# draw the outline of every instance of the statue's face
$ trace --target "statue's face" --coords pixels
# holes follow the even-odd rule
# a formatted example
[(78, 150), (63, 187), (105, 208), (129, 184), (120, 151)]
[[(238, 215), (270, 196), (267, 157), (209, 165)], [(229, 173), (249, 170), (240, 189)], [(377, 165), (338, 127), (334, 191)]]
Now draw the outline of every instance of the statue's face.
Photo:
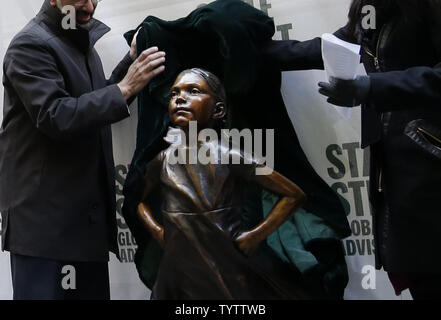
[(185, 73), (180, 75), (179, 75), (171, 89), (171, 99), (169, 105), (169, 114), (171, 122), (175, 125), (182, 128), (188, 127), (190, 121), (197, 121), (198, 129), (201, 129), (211, 127), (213, 122), (213, 117), (216, 108), (216, 104), (212, 96), (212, 92), (204, 79), (193, 73)]

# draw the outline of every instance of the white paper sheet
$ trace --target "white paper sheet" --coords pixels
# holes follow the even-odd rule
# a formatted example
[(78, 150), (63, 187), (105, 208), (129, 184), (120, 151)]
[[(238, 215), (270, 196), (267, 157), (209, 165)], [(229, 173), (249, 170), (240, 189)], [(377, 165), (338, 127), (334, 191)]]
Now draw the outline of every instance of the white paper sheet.
[[(355, 79), (360, 63), (360, 45), (349, 43), (338, 38), (332, 34), (326, 33), (322, 35), (322, 55), (326, 72), (328, 77), (334, 77), (346, 80), (350, 80)], [(336, 107), (339, 112), (349, 119), (352, 113), (352, 108)]]

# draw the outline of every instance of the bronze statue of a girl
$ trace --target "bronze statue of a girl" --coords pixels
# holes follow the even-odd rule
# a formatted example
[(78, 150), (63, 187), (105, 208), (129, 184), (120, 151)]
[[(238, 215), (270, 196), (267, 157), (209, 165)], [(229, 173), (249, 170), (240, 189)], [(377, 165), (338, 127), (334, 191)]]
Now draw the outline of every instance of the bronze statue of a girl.
[[(238, 156), (243, 160), (241, 164), (224, 164), (220, 161), (206, 164), (198, 163), (193, 164), (171, 161), (175, 157), (176, 149), (171, 146), (157, 155), (146, 167), (145, 189), (143, 199), (138, 208), (139, 216), (151, 234), (161, 245), (164, 251), (155, 284), (152, 291), (152, 299), (221, 299), (294, 298), (303, 299), (309, 297), (305, 290), (282, 279), (279, 270), (262, 260), (258, 260), (253, 253), (263, 241), (291, 216), (306, 201), (306, 196), (298, 186), (277, 172), (270, 170), (268, 175), (255, 175), (255, 169), (263, 166), (239, 150), (226, 148), (216, 143), (216, 157), (227, 156)], [(227, 111), (225, 91), (219, 79), (210, 72), (200, 69), (189, 69), (180, 73), (171, 89), (171, 99), (169, 105), (169, 115), (172, 124), (183, 131), (188, 137), (190, 121), (197, 121), (197, 131), (208, 128), (218, 128)], [(241, 231), (242, 192), (246, 181), (254, 183), (281, 197), (265, 219), (251, 230)], [(163, 226), (156, 221), (149, 206), (149, 196), (156, 187), (161, 187), (162, 203)], [(205, 147), (212, 142), (200, 141), (195, 148)], [(191, 146), (184, 144), (183, 151), (188, 153)]]

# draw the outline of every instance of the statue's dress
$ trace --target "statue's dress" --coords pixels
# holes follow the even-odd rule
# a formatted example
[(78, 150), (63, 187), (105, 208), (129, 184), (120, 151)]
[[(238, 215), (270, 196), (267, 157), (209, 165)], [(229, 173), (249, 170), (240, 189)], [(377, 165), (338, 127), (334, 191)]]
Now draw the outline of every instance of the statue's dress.
[[(308, 297), (296, 279), (298, 272), (291, 267), (274, 264), (269, 257), (259, 252), (249, 258), (243, 255), (235, 245), (234, 240), (241, 228), (242, 193), (246, 180), (250, 180), (257, 166), (256, 160), (251, 164), (220, 164), (221, 160), (220, 151), (218, 159), (219, 164), (175, 164), (175, 149), (170, 147), (163, 151), (148, 165), (147, 172), (160, 172), (159, 180), (163, 197), (164, 252), (152, 294), (152, 299), (303, 299)], [(229, 150), (230, 160), (233, 154), (240, 157), (243, 163), (244, 159), (240, 153)], [(189, 149), (185, 148), (188, 156)]]

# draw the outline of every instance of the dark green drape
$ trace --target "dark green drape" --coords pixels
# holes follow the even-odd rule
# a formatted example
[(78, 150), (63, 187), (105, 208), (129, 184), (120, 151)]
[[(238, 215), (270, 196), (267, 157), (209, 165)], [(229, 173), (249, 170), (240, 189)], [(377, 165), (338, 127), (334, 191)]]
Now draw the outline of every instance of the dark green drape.
[[(151, 288), (153, 284), (162, 251), (142, 227), (136, 217), (136, 209), (141, 197), (145, 164), (167, 145), (161, 140), (168, 128), (168, 91), (178, 73), (187, 68), (200, 67), (215, 73), (223, 82), (227, 91), (229, 110), (229, 126), (236, 128), (275, 129), (275, 169), (293, 181), (305, 191), (309, 200), (303, 209), (304, 214), (299, 214), (280, 229), (268, 241), (268, 245), (284, 263), (289, 263), (304, 274), (312, 274), (319, 287), (325, 278), (332, 279), (326, 283), (333, 283), (334, 289), (324, 288), (326, 296), (341, 297), (347, 282), (347, 270), (339, 240), (350, 233), (345, 213), (338, 197), (316, 173), (305, 156), (285, 108), (280, 91), (281, 73), (264, 59), (260, 52), (261, 45), (273, 37), (275, 30), (273, 20), (260, 11), (239, 0), (217, 0), (194, 11), (186, 17), (173, 21), (165, 21), (149, 15), (138, 28), (137, 44), (139, 53), (151, 46), (157, 46), (167, 54), (164, 73), (153, 80), (139, 95), (139, 114), (136, 149), (125, 184), (123, 214), (138, 244), (138, 249), (135, 260), (141, 279)], [(250, 185), (243, 215), (244, 227), (251, 226), (268, 214), (275, 197), (260, 190)], [(158, 194), (156, 203), (152, 204), (160, 221), (160, 195)], [(320, 248), (332, 252), (326, 259), (321, 257)], [(124, 34), (130, 44), (136, 30)], [(299, 235), (296, 239), (290, 230), (302, 235), (311, 234), (308, 239)], [(303, 254), (294, 254), (288, 249), (294, 246)], [(307, 232), (298, 231), (300, 225), (308, 225)]]

